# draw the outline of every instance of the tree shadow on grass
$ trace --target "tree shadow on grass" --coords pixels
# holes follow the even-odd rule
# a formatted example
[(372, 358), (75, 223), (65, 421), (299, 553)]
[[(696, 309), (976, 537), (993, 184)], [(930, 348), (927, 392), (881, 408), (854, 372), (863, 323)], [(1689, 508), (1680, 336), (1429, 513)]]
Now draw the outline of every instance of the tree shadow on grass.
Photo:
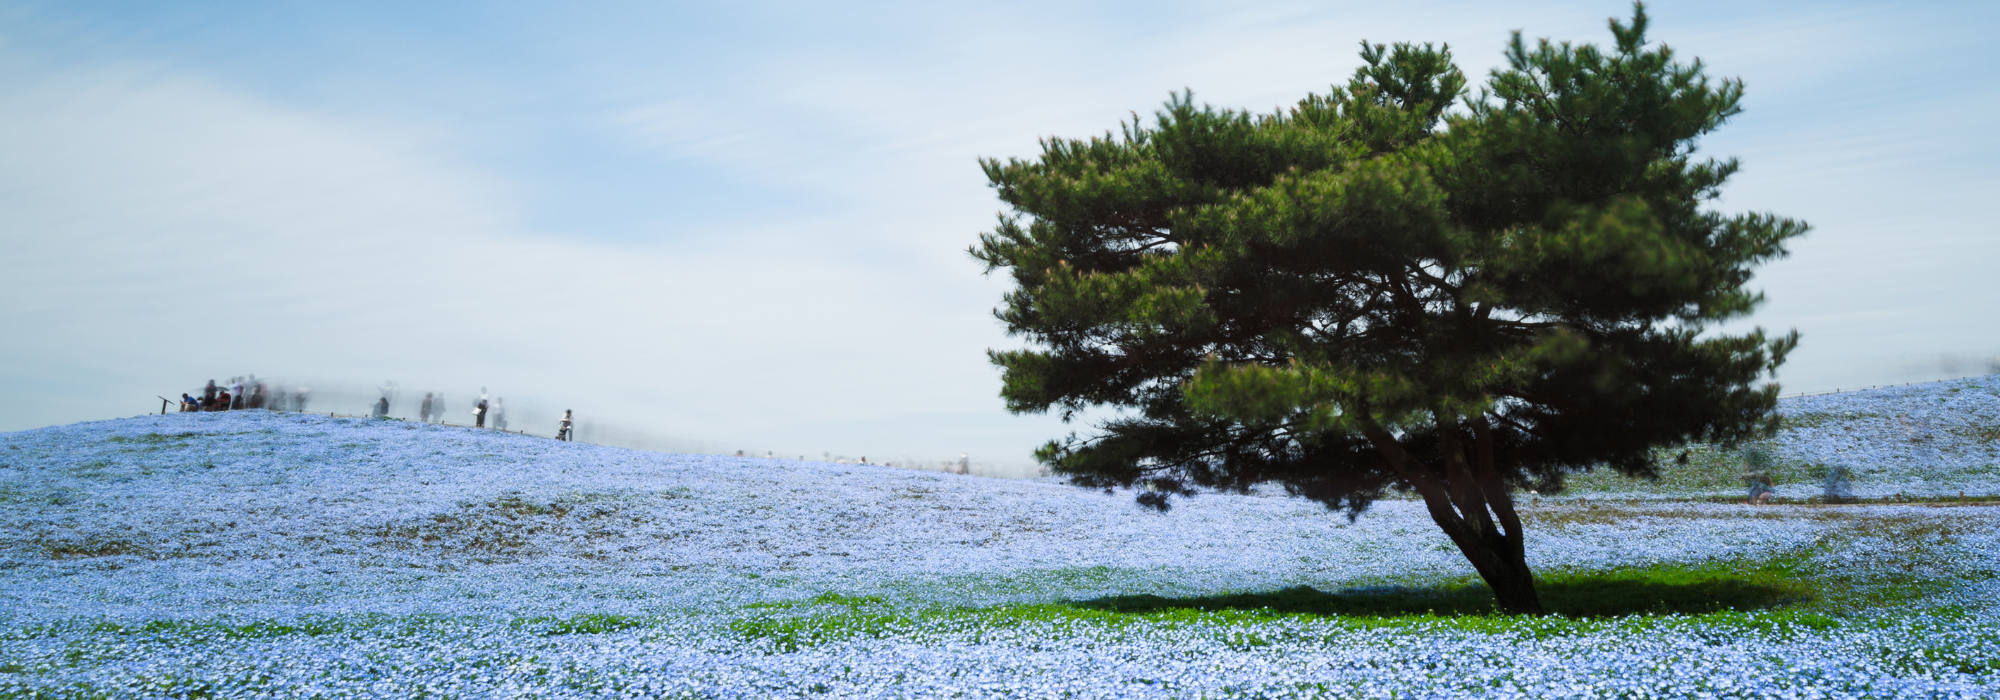
[[(1127, 613), (1141, 613), (1183, 609), (1208, 610), (1266, 610), (1274, 612), (1328, 616), (1396, 617), (1432, 614), (1442, 616), (1480, 616), (1498, 614), (1495, 599), (1483, 583), (1464, 586), (1409, 587), (1393, 586), (1354, 588), (1328, 593), (1305, 585), (1269, 592), (1170, 598), (1152, 595), (1111, 596), (1071, 603), (1079, 607)], [(1614, 617), (1649, 614), (1701, 614), (1728, 610), (1743, 611), (1775, 608), (1811, 599), (1794, 586), (1729, 578), (1665, 582), (1623, 577), (1576, 577), (1538, 583), (1537, 589), (1546, 612), (1573, 617)]]

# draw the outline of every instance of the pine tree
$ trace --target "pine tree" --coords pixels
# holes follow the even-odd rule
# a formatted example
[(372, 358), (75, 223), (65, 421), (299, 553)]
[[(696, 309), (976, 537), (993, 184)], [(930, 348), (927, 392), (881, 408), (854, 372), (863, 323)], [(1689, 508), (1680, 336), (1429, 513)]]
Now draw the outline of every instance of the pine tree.
[(1203, 488), (1241, 491), (1267, 481), (1353, 517), (1390, 490), (1413, 492), (1511, 613), (1541, 613), (1512, 495), (1515, 490), (1560, 491), (1566, 473), (1598, 468), (1655, 477), (1660, 449), (1697, 441), (1735, 444), (1772, 431), (1778, 385), (1762, 381), (1797, 343), (1797, 335), (1720, 334), (1715, 325), (1748, 314), (1762, 297), (1744, 288), (1755, 265), (1778, 257), (1806, 224), (1766, 214), (1726, 216), (1704, 208), (1739, 164), (1694, 157), (1697, 140), (1739, 112), (1742, 82), (1709, 80), (1700, 61), (1680, 63), (1666, 46), (1647, 44), (1644, 7), (1629, 22), (1611, 21), (1612, 49), (1541, 42), (1530, 49), (1515, 32), (1507, 60), (1472, 97), (1446, 46), (1362, 44), (1363, 65), (1346, 84), (1269, 115), (1195, 105), (1191, 92), (1174, 95), (1148, 126), (1136, 119), (1099, 138), (1043, 140), (1039, 159), (981, 162), (1000, 198), (1014, 209), (970, 251), (992, 271), (1006, 270), (1016, 284), (996, 313), (1030, 348), (988, 353), (1004, 374), (1002, 396), (1014, 412), (1109, 410), (1092, 435), (1049, 442), (1036, 457), (1080, 487), (1139, 487), (1141, 504), (1160, 509)]

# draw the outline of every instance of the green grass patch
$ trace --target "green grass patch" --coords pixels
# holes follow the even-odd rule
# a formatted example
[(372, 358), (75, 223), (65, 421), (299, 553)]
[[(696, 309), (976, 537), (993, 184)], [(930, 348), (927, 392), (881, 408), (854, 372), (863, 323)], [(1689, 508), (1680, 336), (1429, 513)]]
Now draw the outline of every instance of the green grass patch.
[(1643, 628), (1661, 624), (1710, 624), (1772, 632), (1802, 628), (1822, 629), (1839, 624), (1834, 618), (1800, 605), (1814, 600), (1814, 590), (1799, 576), (1800, 560), (1779, 558), (1764, 562), (1669, 565), (1595, 572), (1551, 572), (1539, 578), (1538, 591), (1549, 617), (1510, 616), (1499, 613), (1491, 593), (1482, 583), (1456, 582), (1425, 587), (1385, 586), (1328, 591), (1301, 585), (1280, 590), (1183, 596), (1123, 595), (1053, 603), (898, 610), (877, 598), (826, 594), (806, 600), (745, 606), (754, 613), (729, 623), (733, 633), (782, 652), (858, 637), (917, 636), (941, 632), (978, 634), (1033, 625), (1057, 628), (1076, 624), (1116, 628), (1131, 625), (1187, 627), (1223, 634), (1230, 644), (1257, 645), (1271, 640), (1243, 629), (1244, 624), (1298, 617), (1347, 628), (1445, 629), (1472, 632), (1547, 635), (1599, 631), (1608, 627)]
[(751, 603), (743, 607), (747, 609), (782, 610), (821, 606), (841, 606), (851, 608), (868, 606), (887, 605), (885, 599), (875, 596), (850, 596), (831, 592), (827, 592), (813, 598), (804, 600)]
[(150, 446), (164, 445), (199, 437), (200, 433), (188, 432), (171, 434), (148, 433), (137, 436), (111, 436), (107, 441), (112, 443), (145, 445)]
[[(1649, 568), (1598, 573), (1544, 575), (1538, 582), (1537, 592), (1547, 613), (1569, 617), (1618, 617), (1654, 614), (1696, 615), (1724, 611), (1748, 611), (1775, 608), (1811, 600), (1810, 589), (1771, 568), (1746, 574), (1717, 567), (1690, 567), (1663, 565)], [(1327, 616), (1400, 617), (1418, 615), (1455, 617), (1499, 615), (1494, 597), (1484, 584), (1420, 587), (1390, 586), (1324, 591), (1304, 585), (1275, 591), (1170, 598), (1152, 595), (1113, 596), (1076, 602), (1076, 606), (1119, 612), (1151, 612), (1169, 609), (1225, 610), (1266, 610), (1281, 613)]]
[[(1634, 633), (1670, 628), (1678, 633), (1698, 635), (1706, 631), (1734, 630), (1777, 636), (1828, 630), (1848, 624), (1838, 617), (1798, 609), (1730, 610), (1693, 615), (1634, 614), (1623, 617), (1511, 616), (1490, 612), (1449, 615), (1430, 612), (1397, 615), (1325, 614), (1323, 609), (1288, 611), (1275, 606), (1249, 608), (1160, 605), (1128, 610), (1109, 610), (1099, 601), (1010, 605), (987, 608), (940, 608), (914, 611), (872, 610), (796, 616), (755, 616), (731, 621), (730, 630), (740, 638), (772, 652), (785, 653), (861, 638), (902, 638), (917, 641), (940, 636), (977, 644), (989, 634), (1005, 634), (1010, 639), (1019, 628), (1037, 627), (1036, 636), (1078, 633), (1094, 627), (1093, 635), (1119, 637), (1120, 631), (1134, 628), (1191, 630), (1214, 635), (1234, 647), (1266, 646), (1303, 635), (1321, 640), (1350, 631), (1386, 630), (1417, 634), (1452, 632), (1522, 636), (1540, 638), (1613, 632)], [(1289, 597), (1285, 591), (1237, 599), (1241, 602), (1271, 603)], [(1273, 626), (1268, 623), (1290, 620), (1309, 622), (1309, 627)]]
[(241, 622), (210, 620), (154, 620), (136, 624), (102, 622), (92, 625), (91, 631), (101, 634), (158, 636), (199, 636), (232, 639), (266, 639), (293, 636), (322, 636), (364, 629), (379, 624), (382, 620), (329, 618), (306, 618), (286, 621), (264, 620)]
[(600, 634), (648, 626), (650, 618), (604, 613), (592, 613), (561, 617), (536, 617), (515, 619), (510, 622), (510, 627), (517, 630), (529, 630), (547, 636), (578, 634)]

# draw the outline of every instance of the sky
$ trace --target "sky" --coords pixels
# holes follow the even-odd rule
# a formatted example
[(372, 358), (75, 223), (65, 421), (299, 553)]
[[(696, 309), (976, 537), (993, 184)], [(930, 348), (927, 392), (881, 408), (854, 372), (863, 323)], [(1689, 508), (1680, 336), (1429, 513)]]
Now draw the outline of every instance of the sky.
[[(660, 3), (380, 2), (0, 2), (0, 419), (0, 431), (135, 415), (208, 381), (253, 373), (285, 386), (313, 386), (315, 410), (359, 413), (393, 380), (397, 415), (413, 414), (422, 392), (441, 392), (455, 423), (482, 387), (507, 400), (515, 426), (549, 433), (565, 408), (603, 440), (659, 449), (762, 454), (1025, 465), (1039, 443), (1089, 426), (1005, 412), (986, 349), (1020, 347), (990, 314), (1009, 285), (965, 253), (1001, 211), (977, 159), (1035, 156), (1038, 138), (1097, 136), (1185, 88), (1213, 106), (1272, 111), (1348, 78), (1361, 40), (1447, 43), (1475, 84), (1499, 63), (1508, 35), (1607, 44), (1606, 19), (1630, 15), (1627, 2)], [(1990, 213), (2000, 142), (2000, 54), (1989, 49), (2000, 11), (1994, 3), (1737, 2), (1653, 2), (1651, 38), (1748, 85), (1745, 112), (1701, 143), (1702, 154), (1744, 161), (1716, 209), (1800, 217), (1815, 228), (1753, 281), (1769, 301), (1737, 327), (1801, 331), (1804, 341), (1777, 377), (1788, 394), (2000, 372), (2000, 225)]]

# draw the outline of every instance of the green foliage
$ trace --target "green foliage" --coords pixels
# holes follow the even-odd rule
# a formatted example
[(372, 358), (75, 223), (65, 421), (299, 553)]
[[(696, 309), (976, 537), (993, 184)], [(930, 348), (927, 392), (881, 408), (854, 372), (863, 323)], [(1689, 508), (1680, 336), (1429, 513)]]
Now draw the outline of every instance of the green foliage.
[(1781, 363), (1798, 338), (1716, 334), (1715, 325), (1749, 314), (1761, 297), (1746, 287), (1755, 266), (1780, 256), (1807, 225), (1768, 214), (1724, 215), (1707, 209), (1739, 163), (1695, 157), (1697, 142), (1739, 112), (1744, 87), (1647, 40), (1643, 7), (1628, 21), (1611, 23), (1613, 47), (1513, 40), (1507, 60), (1473, 96), (1447, 47), (1363, 45), (1363, 66), (1345, 83), (1272, 114), (1220, 109), (1175, 94), (1149, 123), (1136, 119), (1102, 138), (1045, 140), (1039, 158), (981, 161), (993, 188), (1013, 210), (969, 252), (1016, 283), (996, 315), (1031, 347), (989, 353), (1003, 372), (1002, 396), (1014, 412), (1112, 410), (1094, 434), (1046, 444), (1036, 457), (1081, 487), (1141, 486), (1141, 503), (1165, 509), (1170, 495), (1272, 482), (1352, 515), (1391, 488), (1416, 489), (1469, 560), (1517, 610), (1533, 610), (1518, 535), (1495, 525), (1510, 520), (1511, 488), (1559, 491), (1571, 472), (1603, 468), (1636, 478), (1657, 477), (1658, 450), (1688, 444), (1738, 445), (1776, 430), (1776, 384), (1758, 384)]

